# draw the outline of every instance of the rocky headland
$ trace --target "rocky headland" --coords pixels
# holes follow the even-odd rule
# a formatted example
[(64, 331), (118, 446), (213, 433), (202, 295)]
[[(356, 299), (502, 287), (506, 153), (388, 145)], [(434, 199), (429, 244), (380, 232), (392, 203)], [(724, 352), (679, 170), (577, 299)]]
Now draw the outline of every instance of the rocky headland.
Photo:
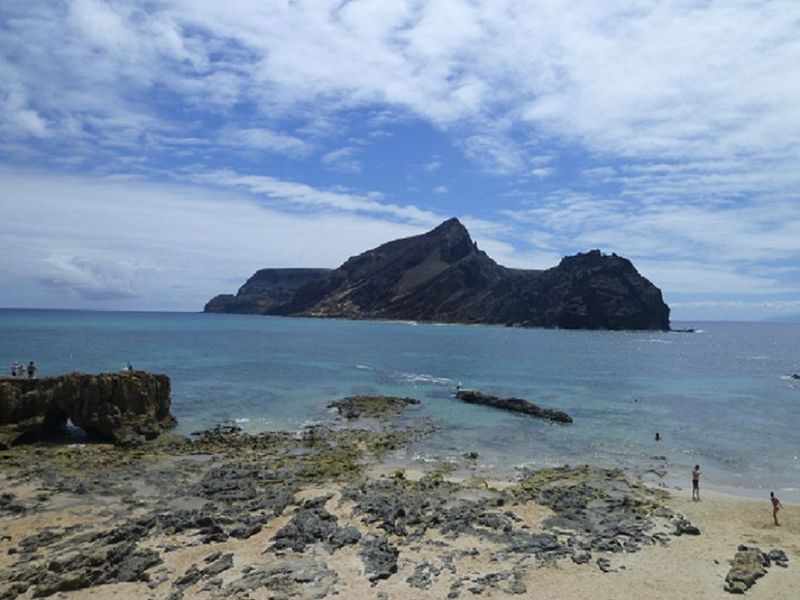
[(68, 419), (76, 426), (84, 430), (89, 437), (122, 445), (136, 444), (155, 437), (176, 423), (170, 412), (170, 379), (165, 375), (152, 374), (141, 371), (93, 374), (73, 373), (61, 376), (31, 379), (0, 377), (0, 450), (19, 444), (34, 442), (55, 434), (64, 428)]
[(308, 283), (318, 280), (329, 273), (331, 269), (297, 268), (286, 268), (284, 269), (261, 269), (249, 278), (240, 288), (235, 295), (229, 294), (222, 294), (214, 297), (204, 306), (204, 312), (217, 313), (258, 314), (266, 314), (280, 306), (291, 301), (297, 289)]
[[(640, 274), (628, 259), (594, 250), (564, 258), (558, 266), (543, 271), (512, 269), (501, 266), (479, 249), (464, 226), (456, 219), (450, 219), (425, 234), (392, 241), (349, 259), (337, 269), (268, 269), (257, 272), (236, 294), (217, 296), (205, 306), (205, 312), (230, 312), (360, 319), (385, 319), (459, 323), (477, 323), (572, 329), (620, 329), (669, 330), (669, 308), (663, 301), (660, 290)], [(274, 290), (280, 281), (280, 297)]]

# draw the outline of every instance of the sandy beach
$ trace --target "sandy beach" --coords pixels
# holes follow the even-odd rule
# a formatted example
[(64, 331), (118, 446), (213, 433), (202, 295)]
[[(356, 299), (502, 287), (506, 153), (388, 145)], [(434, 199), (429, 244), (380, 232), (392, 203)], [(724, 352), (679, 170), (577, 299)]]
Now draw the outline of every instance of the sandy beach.
[[(691, 491), (646, 487), (618, 471), (584, 467), (531, 471), (514, 480), (496, 481), (454, 477), (454, 465), (435, 464), (400, 470), (383, 462), (385, 452), (424, 432), (387, 428), (382, 432), (319, 428), (299, 436), (281, 433), (246, 435), (232, 429), (209, 432), (196, 441), (169, 436), (131, 451), (107, 445), (36, 446), (15, 448), (0, 454), (0, 528), (0, 598), (218, 598), (342, 598), (365, 599), (471, 598), (664, 599), (726, 598), (725, 579), (739, 544), (784, 551), (789, 567), (772, 564), (746, 593), (751, 598), (787, 599), (800, 597), (800, 506), (787, 504), (780, 513), (781, 527), (773, 526), (769, 500), (758, 501), (705, 491), (700, 502), (691, 501)], [(678, 534), (680, 528), (699, 527), (699, 535)]]

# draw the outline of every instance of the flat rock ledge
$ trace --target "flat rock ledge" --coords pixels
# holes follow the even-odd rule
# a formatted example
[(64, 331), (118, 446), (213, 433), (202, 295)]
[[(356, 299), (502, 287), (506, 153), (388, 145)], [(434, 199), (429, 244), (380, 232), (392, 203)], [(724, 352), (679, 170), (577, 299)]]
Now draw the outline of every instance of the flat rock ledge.
[(165, 375), (140, 371), (126, 372), (92, 374), (72, 373), (61, 376), (30, 379), (0, 377), (0, 449), (7, 449), (11, 446), (39, 441), (55, 434), (64, 429), (68, 419), (76, 426), (84, 430), (90, 438), (112, 442), (119, 445), (134, 445), (147, 439), (153, 439), (176, 422), (170, 411), (170, 379)]
[(405, 407), (420, 405), (420, 401), (413, 398), (405, 398), (382, 396), (361, 396), (346, 397), (329, 403), (328, 408), (336, 409), (339, 414), (347, 419), (370, 418), (387, 418), (399, 415)]
[(515, 398), (504, 398), (483, 394), (479, 392), (467, 390), (460, 390), (456, 392), (456, 397), (463, 401), (468, 403), (489, 406), (519, 413), (527, 414), (538, 418), (542, 418), (561, 423), (572, 423), (573, 419), (565, 412), (546, 408), (542, 408), (526, 400)]

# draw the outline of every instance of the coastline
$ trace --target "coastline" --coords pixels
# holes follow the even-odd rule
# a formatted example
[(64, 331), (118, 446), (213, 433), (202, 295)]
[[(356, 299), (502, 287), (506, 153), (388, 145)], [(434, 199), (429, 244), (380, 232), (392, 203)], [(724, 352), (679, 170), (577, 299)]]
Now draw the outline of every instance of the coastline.
[(524, 471), (516, 479), (484, 479), (469, 470), (472, 458), (465, 454), (458, 466), (442, 461), (404, 469), (385, 459), (394, 450), (436, 432), (423, 424), (397, 426), (398, 406), (388, 405), (389, 416), (314, 426), (297, 435), (280, 431), (248, 436), (223, 425), (192, 440), (168, 435), (130, 451), (101, 444), (19, 447), (1, 454), (0, 471), (4, 495), (0, 504), (0, 582), (0, 599), (48, 596), (83, 598), (321, 598), (334, 593), (352, 599), (472, 598), (511, 598), (526, 594), (569, 599), (658, 598), (726, 598), (724, 579), (739, 544), (782, 550), (789, 556), (788, 568), (774, 566), (746, 592), (753, 598), (798, 597), (797, 562), (800, 557), (800, 505), (785, 503), (781, 527), (772, 526), (769, 504), (704, 490), (702, 502), (692, 502), (689, 493), (637, 482), (618, 470), (582, 466)]

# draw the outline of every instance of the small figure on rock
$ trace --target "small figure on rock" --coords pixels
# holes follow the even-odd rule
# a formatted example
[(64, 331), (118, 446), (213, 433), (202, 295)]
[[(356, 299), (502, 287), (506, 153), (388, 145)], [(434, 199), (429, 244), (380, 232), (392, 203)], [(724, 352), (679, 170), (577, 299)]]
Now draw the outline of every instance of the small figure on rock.
[(29, 380), (30, 379), (34, 378), (37, 368), (34, 362), (34, 361), (31, 360), (28, 365), (27, 368), (27, 372)]
[(19, 366), (17, 362), (16, 361), (12, 364), (11, 369), (11, 375), (12, 377), (16, 377), (18, 372)]
[(694, 469), (692, 471), (692, 496), (693, 500), (698, 501), (700, 500), (700, 496), (699, 483), (701, 473), (699, 465), (695, 465)]
[(126, 365), (123, 370), (123, 371), (128, 372), (132, 372), (133, 370), (132, 364), (129, 360)]
[(657, 442), (661, 441), (661, 437), (659, 432), (656, 432), (655, 435), (655, 441)]
[(771, 490), (770, 494), (771, 504), (772, 502), (774, 524), (779, 527), (779, 523), (777, 517), (778, 512), (782, 505), (780, 501), (774, 494)]

